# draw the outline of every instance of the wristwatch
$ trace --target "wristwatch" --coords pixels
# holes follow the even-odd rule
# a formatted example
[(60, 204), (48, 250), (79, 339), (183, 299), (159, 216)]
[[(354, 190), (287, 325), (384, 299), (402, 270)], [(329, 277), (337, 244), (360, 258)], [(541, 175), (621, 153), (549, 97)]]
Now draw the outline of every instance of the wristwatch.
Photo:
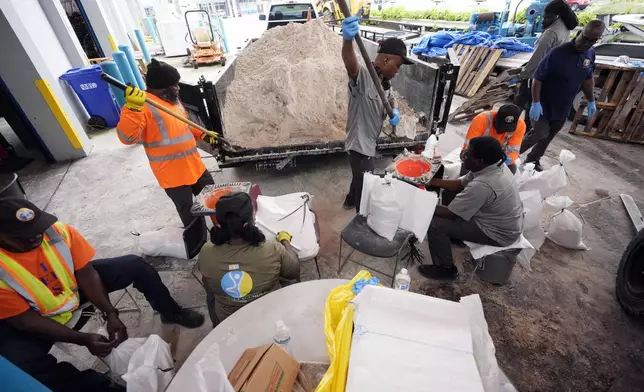
[(106, 319), (107, 319), (110, 314), (114, 314), (118, 317), (120, 313), (118, 309), (114, 308), (112, 308), (112, 309), (106, 312), (103, 312), (103, 318)]

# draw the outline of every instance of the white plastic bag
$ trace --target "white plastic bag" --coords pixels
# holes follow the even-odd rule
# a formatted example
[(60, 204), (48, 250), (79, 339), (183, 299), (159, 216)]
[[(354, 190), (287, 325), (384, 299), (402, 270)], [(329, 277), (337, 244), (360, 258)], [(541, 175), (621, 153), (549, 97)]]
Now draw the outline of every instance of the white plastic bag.
[(153, 256), (165, 256), (183, 259), (187, 259), (184, 241), (183, 240), (183, 228), (173, 227), (166, 227), (159, 230), (142, 233), (139, 237), (139, 247), (142, 254)]
[(193, 377), (196, 381), (197, 389), (193, 389), (190, 391), (199, 392), (235, 392), (234, 388), (228, 380), (227, 374), (224, 368), (219, 355), (219, 347), (217, 343), (214, 343), (207, 351), (206, 355), (201, 358), (193, 369)]
[(393, 186), (389, 181), (382, 179), (381, 182), (373, 187), (369, 200), (369, 214), (367, 217), (367, 225), (379, 235), (386, 238), (391, 242), (395, 235), (402, 217), (403, 207), (399, 204), (396, 192)]
[(501, 372), (495, 356), (495, 347), (491, 337), (488, 331), (488, 325), (484, 314), (481, 300), (479, 294), (473, 294), (461, 298), (460, 302), (464, 307), (469, 317), (473, 347), (473, 352), (479, 373), (483, 386), (484, 392), (495, 392), (499, 390), (499, 384)]
[(133, 355), (147, 340), (147, 338), (131, 338), (126, 340), (118, 346), (112, 350), (110, 354), (102, 359), (105, 364), (109, 367), (112, 372), (121, 376), (127, 373), (130, 360)]
[(170, 350), (170, 346), (157, 335), (151, 335), (141, 347), (135, 351), (130, 360), (128, 367), (128, 372), (122, 378), (127, 382), (127, 392), (160, 392), (165, 391), (174, 376), (174, 365)]
[(589, 250), (582, 240), (582, 223), (580, 219), (575, 216), (572, 212), (566, 209), (572, 205), (572, 200), (566, 196), (559, 196), (546, 199), (546, 203), (555, 208), (560, 209), (560, 211), (551, 217), (548, 223), (548, 228), (546, 232), (546, 237), (555, 243), (566, 248), (582, 250)]
[(542, 211), (542, 201), (540, 193), (537, 189), (532, 191), (520, 192), (520, 197), (523, 205), (524, 215), (523, 237), (532, 245), (532, 248), (527, 248), (523, 249), (517, 258), (518, 263), (528, 270), (531, 270), (530, 263), (531, 259), (536, 253), (542, 245), (545, 240), (545, 233), (540, 223), (540, 218)]
[(565, 149), (560, 151), (559, 160), (559, 164), (552, 167), (542, 172), (535, 172), (527, 178), (523, 173), (520, 177), (519, 185), (519, 191), (523, 192), (524, 191), (539, 190), (542, 198), (546, 198), (554, 194), (564, 188), (567, 184), (567, 177), (565, 167), (565, 165), (575, 159), (575, 155), (571, 152)]

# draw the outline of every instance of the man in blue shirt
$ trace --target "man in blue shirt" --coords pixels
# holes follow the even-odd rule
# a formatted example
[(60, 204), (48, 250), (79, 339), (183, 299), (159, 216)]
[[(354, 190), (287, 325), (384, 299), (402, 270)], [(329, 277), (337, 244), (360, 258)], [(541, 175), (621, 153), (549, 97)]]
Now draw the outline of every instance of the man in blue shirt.
[(596, 106), (593, 93), (594, 85), (593, 76), (595, 60), (595, 52), (592, 47), (601, 37), (605, 28), (604, 23), (598, 20), (593, 20), (586, 25), (581, 33), (577, 35), (575, 39), (556, 48), (549, 52), (540, 63), (533, 76), (532, 95), (533, 102), (531, 106), (529, 116), (533, 123), (533, 130), (524, 139), (521, 146), (521, 153), (534, 147), (527, 157), (526, 162), (533, 162), (537, 171), (543, 170), (539, 160), (544, 154), (550, 142), (563, 127), (570, 111), (575, 97), (581, 87), (588, 102), (588, 116), (592, 117), (596, 111)]

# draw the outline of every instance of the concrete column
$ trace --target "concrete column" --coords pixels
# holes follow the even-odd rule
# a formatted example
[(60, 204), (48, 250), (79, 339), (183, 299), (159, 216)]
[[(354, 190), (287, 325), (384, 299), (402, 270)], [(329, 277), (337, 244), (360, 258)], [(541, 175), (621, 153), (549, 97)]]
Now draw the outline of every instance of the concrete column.
[(113, 52), (117, 50), (117, 36), (110, 20), (108, 20), (107, 13), (102, 0), (81, 0), (80, 2), (83, 8), (100, 46), (103, 52), (105, 57), (111, 57)]
[(72, 66), (78, 68), (83, 67), (89, 64), (87, 57), (77, 37), (61, 4), (60, 0), (39, 0), (39, 3), (47, 18)]
[(85, 132), (82, 119), (73, 111), (73, 99), (67, 95), (65, 87), (58, 78), (69, 69), (73, 67), (45, 13), (38, 0), (0, 0), (0, 53), (3, 53), (3, 59), (0, 63), (0, 75), (56, 161), (75, 159), (87, 156), (93, 146)]

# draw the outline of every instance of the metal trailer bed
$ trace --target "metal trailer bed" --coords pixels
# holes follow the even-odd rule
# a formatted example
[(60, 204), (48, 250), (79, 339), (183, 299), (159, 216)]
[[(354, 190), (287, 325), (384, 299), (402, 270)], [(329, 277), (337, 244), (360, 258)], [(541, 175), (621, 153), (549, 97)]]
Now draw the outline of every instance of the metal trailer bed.
[[(392, 82), (392, 86), (421, 117), (421, 121), (424, 131), (418, 133), (415, 139), (380, 137), (377, 143), (377, 151), (384, 156), (398, 153), (405, 148), (412, 150), (423, 146), (430, 134), (444, 132), (458, 75), (459, 67), (458, 60), (447, 57), (434, 63), (429, 63), (414, 59), (415, 65), (401, 67), (399, 74)], [(214, 83), (203, 78), (196, 84), (181, 82), (180, 98), (191, 115), (192, 120), (200, 120), (207, 129), (219, 132), (225, 137), (228, 131), (222, 115), (222, 110), (225, 104), (227, 88), (235, 76), (235, 63), (234, 58)], [(233, 167), (248, 163), (255, 163), (257, 169), (276, 168), (280, 170), (287, 165), (294, 166), (296, 157), (335, 154), (344, 152), (344, 140), (339, 141), (318, 142), (294, 145), (272, 146), (257, 148), (241, 149), (233, 153), (222, 150), (217, 158), (220, 168)], [(373, 59), (376, 54), (377, 44), (368, 41), (364, 43)]]

